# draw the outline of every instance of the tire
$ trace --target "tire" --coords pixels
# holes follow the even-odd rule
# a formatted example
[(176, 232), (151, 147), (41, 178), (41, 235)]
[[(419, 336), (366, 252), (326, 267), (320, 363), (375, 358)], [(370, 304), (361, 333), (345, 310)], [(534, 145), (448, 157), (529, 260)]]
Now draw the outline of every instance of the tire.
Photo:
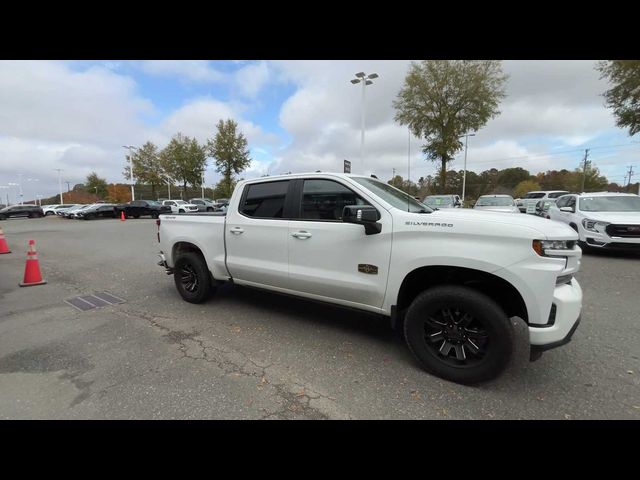
[(181, 209), (179, 209), (179, 213), (185, 213), (185, 210)]
[(409, 348), (425, 370), (439, 377), (461, 384), (474, 384), (495, 379), (506, 367), (512, 358), (514, 340), (513, 327), (509, 319), (500, 306), (487, 296), (468, 287), (449, 285), (429, 289), (418, 295), (408, 309), (405, 317), (404, 328), (405, 339)]
[(53, 215), (56, 213), (49, 211), (48, 210), (45, 214), (45, 216), (48, 216)]
[(209, 207), (205, 210), (208, 212), (212, 212), (214, 211), (213, 208)]
[(201, 303), (208, 299), (212, 293), (213, 289), (211, 276), (205, 261), (200, 253), (192, 252), (187, 252), (180, 255), (177, 259), (174, 266), (174, 282), (179, 293), (184, 300), (190, 303)]
[(153, 212), (150, 214), (152, 219), (156, 219), (160, 216), (159, 215), (157, 212)]

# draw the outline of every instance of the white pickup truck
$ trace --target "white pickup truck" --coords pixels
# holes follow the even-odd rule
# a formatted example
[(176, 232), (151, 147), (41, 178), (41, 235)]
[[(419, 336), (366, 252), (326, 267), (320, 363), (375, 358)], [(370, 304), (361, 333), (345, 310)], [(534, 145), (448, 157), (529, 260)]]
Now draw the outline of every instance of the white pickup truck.
[(314, 173), (260, 178), (238, 182), (226, 213), (162, 215), (157, 219), (160, 263), (174, 278), (178, 292), (187, 302), (198, 303), (206, 300), (218, 284), (227, 281), (376, 313), (389, 317), (394, 328), (401, 328), (410, 350), (428, 372), (456, 382), (470, 384), (489, 380), (499, 375), (511, 360), (514, 340), (511, 317), (518, 317), (527, 323), (533, 361), (545, 350), (568, 343), (579, 323), (583, 293), (574, 275), (579, 269), (582, 251), (576, 244), (577, 234), (571, 227), (531, 215), (508, 215), (464, 209), (434, 210), (376, 178), (346, 174)]

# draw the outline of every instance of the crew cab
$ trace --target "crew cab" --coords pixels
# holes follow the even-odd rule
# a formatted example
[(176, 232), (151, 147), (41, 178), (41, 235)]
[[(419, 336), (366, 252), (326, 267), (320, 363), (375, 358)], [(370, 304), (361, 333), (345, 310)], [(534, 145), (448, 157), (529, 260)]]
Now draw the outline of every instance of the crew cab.
[(170, 207), (172, 213), (192, 213), (198, 211), (198, 206), (187, 202), (183, 200), (163, 200), (162, 205)]
[(518, 215), (450, 208), (435, 210), (390, 185), (370, 177), (336, 173), (311, 173), (279, 176), (240, 181), (233, 193), (226, 213), (163, 215), (158, 219), (159, 263), (174, 279), (175, 287), (184, 300), (194, 303), (204, 302), (223, 281), (321, 301), (387, 316), (394, 328), (401, 328), (409, 348), (425, 370), (444, 378), (468, 385), (497, 377), (510, 361), (514, 347), (512, 317), (518, 317), (528, 324), (531, 361), (539, 357), (542, 351), (568, 343), (579, 324), (583, 293), (574, 276), (580, 265), (581, 254), (575, 231), (568, 226), (529, 215)]
[(150, 216), (157, 219), (159, 215), (163, 213), (171, 213), (172, 211), (171, 206), (166, 206), (158, 202), (150, 200), (135, 200), (125, 204), (115, 205), (116, 216), (120, 217), (122, 212), (124, 212), (126, 218), (139, 218), (142, 216)]
[(549, 208), (548, 213), (550, 219), (565, 223), (575, 230), (579, 236), (579, 243), (583, 250), (594, 249), (614, 249), (640, 252), (640, 196), (633, 194), (604, 192), (565, 195), (557, 199), (556, 203)]

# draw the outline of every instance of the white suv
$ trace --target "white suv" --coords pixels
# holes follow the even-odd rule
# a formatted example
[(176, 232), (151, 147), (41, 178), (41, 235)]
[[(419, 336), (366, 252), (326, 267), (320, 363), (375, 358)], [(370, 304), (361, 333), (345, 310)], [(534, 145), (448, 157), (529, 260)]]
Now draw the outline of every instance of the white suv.
[(569, 224), (579, 235), (579, 242), (582, 248), (602, 248), (632, 250), (640, 251), (640, 196), (633, 194), (604, 192), (565, 195), (557, 199), (556, 203), (549, 208), (548, 213), (551, 219)]
[(189, 213), (198, 212), (198, 206), (187, 202), (183, 200), (166, 200), (161, 203), (166, 206), (170, 206), (172, 213)]
[(516, 199), (516, 204), (520, 211), (520, 212), (525, 213), (535, 214), (536, 212), (535, 208), (540, 200), (548, 200), (552, 202), (564, 195), (570, 193), (567, 191), (533, 191), (528, 193), (521, 199)]

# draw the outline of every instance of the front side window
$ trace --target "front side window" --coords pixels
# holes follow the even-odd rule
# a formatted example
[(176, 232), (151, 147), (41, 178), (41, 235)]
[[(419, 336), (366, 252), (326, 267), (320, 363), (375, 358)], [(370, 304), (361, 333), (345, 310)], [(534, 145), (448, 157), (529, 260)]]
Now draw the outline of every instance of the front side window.
[(564, 196), (560, 198), (559, 198), (556, 203), (557, 208), (561, 208), (566, 206), (570, 197), (568, 196)]
[(344, 207), (350, 205), (369, 205), (369, 203), (345, 186), (335, 181), (320, 179), (304, 180), (301, 210), (301, 218), (307, 220), (326, 220), (341, 221)]
[(285, 199), (289, 184), (289, 180), (284, 181), (279, 181), (249, 184), (245, 188), (244, 199), (240, 208), (240, 213), (250, 217), (261, 218), (283, 218), (283, 212), (285, 203)]

